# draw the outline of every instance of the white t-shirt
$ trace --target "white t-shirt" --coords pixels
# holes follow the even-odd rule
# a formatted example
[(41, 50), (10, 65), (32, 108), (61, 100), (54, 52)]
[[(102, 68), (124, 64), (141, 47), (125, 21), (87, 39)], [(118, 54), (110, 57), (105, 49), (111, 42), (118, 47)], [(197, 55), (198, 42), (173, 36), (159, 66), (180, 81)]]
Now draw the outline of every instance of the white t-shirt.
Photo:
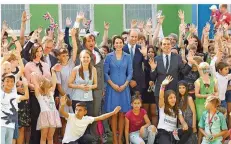
[(5, 93), (2, 89), (1, 92), (0, 96), (1, 100), (1, 126), (3, 126), (9, 128), (13, 128), (14, 130), (15, 126), (15, 122), (19, 121), (18, 120), (18, 116), (17, 118), (18, 112), (17, 114), (18, 110), (18, 103), (20, 102), (19, 99), (20, 95), (18, 95), (18, 94), (14, 92), (9, 93)]
[(67, 143), (78, 140), (84, 133), (87, 128), (88, 125), (93, 123), (94, 121), (94, 117), (89, 116), (85, 116), (81, 119), (76, 118), (75, 114), (73, 114), (69, 113), (69, 118), (68, 116), (65, 132), (64, 137), (62, 141), (62, 143)]
[(231, 78), (231, 74), (229, 74), (226, 76), (221, 75), (220, 73), (216, 72), (215, 64), (217, 60), (217, 57), (214, 57), (211, 62), (210, 65), (210, 67), (212, 71), (213, 76), (217, 78), (218, 85), (218, 89), (219, 95), (220, 100), (225, 100), (225, 94), (227, 89), (228, 83), (228, 82)]
[[(176, 129), (177, 129), (177, 117), (174, 118), (174, 117), (167, 115), (164, 113), (164, 106), (161, 108), (159, 108), (159, 116), (160, 114), (159, 119), (158, 127), (156, 128), (160, 129), (164, 129), (164, 130), (172, 132), (173, 131)], [(183, 114), (182, 113), (179, 109), (179, 114)]]

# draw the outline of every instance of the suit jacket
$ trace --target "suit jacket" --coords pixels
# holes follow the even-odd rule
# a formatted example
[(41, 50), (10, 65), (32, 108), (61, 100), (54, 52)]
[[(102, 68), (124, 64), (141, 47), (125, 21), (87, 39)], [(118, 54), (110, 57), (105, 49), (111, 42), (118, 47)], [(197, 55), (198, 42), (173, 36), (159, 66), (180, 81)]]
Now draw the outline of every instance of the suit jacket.
[(168, 72), (166, 72), (166, 71), (163, 60), (163, 56), (162, 54), (158, 56), (155, 57), (155, 62), (157, 62), (157, 66), (155, 70), (155, 71), (150, 73), (151, 78), (155, 83), (155, 90), (154, 94), (155, 96), (159, 96), (159, 92), (160, 88), (161, 85), (163, 80), (169, 75), (170, 75), (173, 77), (173, 81), (166, 87), (166, 90), (169, 89), (176, 91), (179, 79), (179, 73), (186, 75), (190, 72), (192, 68), (187, 64), (183, 64), (182, 59), (179, 55), (172, 53), (171, 52), (170, 66)]
[[(142, 92), (142, 89), (145, 88), (145, 74), (143, 68), (143, 62), (145, 61), (143, 56), (139, 49), (142, 47), (140, 45), (136, 45), (135, 52), (135, 53), (132, 64), (133, 68), (133, 75), (132, 80), (135, 80), (137, 84), (137, 85), (133, 90)], [(130, 54), (129, 48), (127, 44), (123, 47), (123, 51), (129, 54)]]

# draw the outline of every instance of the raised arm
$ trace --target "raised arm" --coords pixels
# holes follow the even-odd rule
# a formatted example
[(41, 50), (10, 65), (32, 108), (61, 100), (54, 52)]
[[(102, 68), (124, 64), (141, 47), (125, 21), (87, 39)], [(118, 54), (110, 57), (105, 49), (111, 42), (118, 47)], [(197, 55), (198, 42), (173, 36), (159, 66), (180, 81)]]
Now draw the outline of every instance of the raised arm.
[(35, 95), (36, 97), (40, 95), (40, 93), (39, 88), (40, 90), (39, 82), (40, 80), (38, 74), (37, 74), (34, 72), (33, 72), (29, 75), (31, 75), (31, 81), (34, 87), (33, 87), (35, 91)]
[(66, 25), (65, 29), (64, 42), (68, 45), (68, 49), (69, 53), (70, 54), (72, 50), (72, 46), (70, 45), (69, 38), (69, 29), (71, 25), (71, 23), (72, 23), (70, 18), (68, 16), (66, 19)]
[(71, 34), (73, 47), (72, 58), (73, 62), (75, 63), (77, 56), (78, 46), (76, 40), (76, 32), (77, 30), (73, 28), (72, 30), (71, 28)]
[(154, 45), (158, 37), (160, 29), (164, 20), (165, 16), (159, 16), (161, 17), (157, 19), (159, 20), (156, 22), (158, 22), (156, 27), (154, 31), (153, 37), (152, 40)]
[(108, 32), (110, 24), (108, 22), (104, 22), (104, 32), (103, 39), (100, 45), (103, 46), (103, 45), (107, 45), (108, 47)]
[(203, 53), (207, 53), (208, 51), (209, 42), (209, 38), (210, 24), (208, 23), (206, 23), (206, 25), (203, 30), (202, 35), (202, 41), (203, 49)]
[(163, 82), (162, 82), (159, 94), (159, 107), (162, 108), (165, 104), (164, 99), (164, 95), (165, 87), (174, 79), (170, 76), (167, 76)]
[(60, 114), (66, 118), (66, 120), (69, 116), (70, 115), (66, 112), (65, 112), (64, 108), (66, 104), (67, 100), (66, 97), (62, 96), (60, 99), (60, 103), (61, 105), (59, 109)]
[(94, 121), (101, 121), (106, 119), (112, 116), (113, 115), (117, 114), (119, 112), (121, 108), (122, 107), (118, 106), (114, 109), (114, 111), (104, 114), (94, 118)]
[(25, 31), (26, 27), (25, 29), (26, 25), (27, 17), (26, 11), (23, 11), (21, 19), (21, 23), (20, 34), (20, 40), (19, 40), (22, 47), (24, 45), (25, 39)]
[(23, 76), (22, 75), (22, 80), (24, 88), (24, 95), (21, 95), (19, 99), (20, 101), (24, 100), (28, 100), (29, 99), (29, 95), (28, 84), (27, 79)]

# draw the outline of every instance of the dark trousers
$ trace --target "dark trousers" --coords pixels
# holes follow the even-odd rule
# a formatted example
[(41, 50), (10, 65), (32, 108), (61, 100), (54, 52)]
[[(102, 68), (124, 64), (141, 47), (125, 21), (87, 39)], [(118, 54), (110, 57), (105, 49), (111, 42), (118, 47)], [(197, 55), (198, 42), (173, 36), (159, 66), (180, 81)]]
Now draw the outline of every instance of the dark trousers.
[(183, 129), (178, 129), (178, 135), (180, 139), (179, 141), (176, 141), (173, 135), (173, 132), (169, 132), (163, 129), (158, 129), (158, 134), (156, 140), (157, 138), (157, 143), (160, 144), (186, 144), (186, 143), (190, 137), (192, 133), (192, 128), (190, 128), (186, 131), (181, 130)]
[(67, 143), (63, 143), (66, 144), (91, 144), (93, 139), (89, 134), (84, 134), (83, 136), (78, 139), (78, 140)]
[(40, 112), (40, 106), (36, 97), (34, 93), (35, 92), (30, 92), (29, 94), (31, 95), (29, 97), (30, 99), (31, 116), (31, 129), (30, 144), (40, 144), (40, 140), (41, 134), (40, 130), (36, 130), (37, 122)]

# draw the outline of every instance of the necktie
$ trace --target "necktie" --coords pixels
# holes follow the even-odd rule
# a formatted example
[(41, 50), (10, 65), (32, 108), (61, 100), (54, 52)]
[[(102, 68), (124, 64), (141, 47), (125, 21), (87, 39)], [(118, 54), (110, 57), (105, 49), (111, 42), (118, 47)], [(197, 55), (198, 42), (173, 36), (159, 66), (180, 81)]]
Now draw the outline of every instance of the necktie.
[(168, 71), (169, 63), (169, 59), (167, 54), (166, 56), (166, 72)]
[(130, 52), (132, 60), (133, 62), (134, 53), (133, 52), (133, 48), (131, 46), (131, 52)]

